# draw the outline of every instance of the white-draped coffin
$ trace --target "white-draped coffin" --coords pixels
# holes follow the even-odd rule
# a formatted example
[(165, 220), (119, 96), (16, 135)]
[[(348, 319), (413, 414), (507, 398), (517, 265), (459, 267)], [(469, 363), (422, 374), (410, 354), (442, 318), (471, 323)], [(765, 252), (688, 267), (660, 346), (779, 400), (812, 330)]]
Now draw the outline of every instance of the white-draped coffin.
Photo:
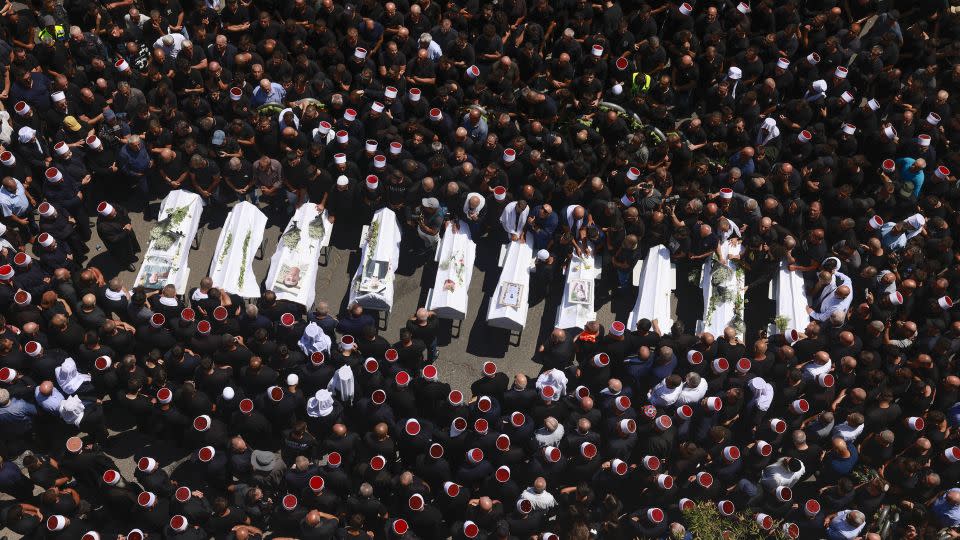
[(533, 237), (527, 236), (524, 242), (512, 241), (501, 250), (500, 266), (502, 270), (499, 282), (489, 303), (487, 317), (488, 325), (513, 331), (521, 331), (525, 326), (528, 310), (530, 271), (533, 260)]
[(329, 243), (334, 224), (329, 221), (326, 209), (318, 214), (315, 204), (304, 204), (296, 211), (279, 239), (276, 250), (272, 257), (266, 281), (266, 288), (276, 293), (278, 299), (287, 300), (309, 307), (314, 303), (316, 278), (318, 271), (320, 250)]
[(799, 271), (789, 271), (787, 263), (782, 263), (772, 286), (773, 288), (771, 297), (775, 303), (775, 317), (784, 321), (785, 328), (780, 329), (775, 322), (771, 332), (781, 333), (785, 330), (794, 329), (803, 330), (810, 321), (807, 311), (808, 302), (805, 294), (803, 277)]
[(451, 223), (447, 223), (444, 233), (438, 245), (435, 257), (438, 267), (434, 285), (428, 296), (427, 309), (433, 311), (441, 318), (461, 320), (465, 319), (468, 307), (469, 289), (473, 273), (476, 253), (476, 246), (471, 237), (467, 224), (461, 221), (456, 231)]
[[(712, 282), (712, 275), (713, 265), (720, 263), (710, 256), (704, 264), (701, 279), (701, 287), (703, 292), (704, 312), (702, 320), (698, 324), (698, 333), (709, 332), (715, 336), (722, 336), (726, 327), (732, 326), (735, 320), (743, 320), (744, 302), (737, 306), (735, 300), (717, 301), (713, 312), (710, 311), (710, 298), (716, 292)], [(735, 298), (744, 294), (742, 290), (745, 284), (742, 272), (737, 272), (737, 260), (728, 259), (728, 265), (732, 271), (724, 286), (732, 291), (732, 296)], [(741, 248), (739, 243), (735, 244), (728, 240), (721, 245), (721, 252), (725, 258), (739, 255)], [(737, 328), (737, 335), (743, 340), (743, 333), (742, 328)]]
[(561, 329), (584, 328), (585, 324), (596, 319), (595, 302), (595, 280), (599, 277), (601, 269), (595, 256), (591, 253), (582, 258), (574, 253), (567, 268), (564, 289), (560, 304), (558, 307), (555, 327)]
[(182, 190), (173, 190), (161, 201), (158, 223), (154, 231), (163, 229), (167, 231), (163, 238), (154, 238), (154, 232), (151, 232), (151, 240), (144, 254), (143, 262), (134, 283), (149, 289), (159, 289), (169, 284), (174, 285), (178, 294), (184, 294), (187, 288), (190, 271), (188, 264), (189, 253), (198, 229), (203, 207), (201, 199), (197, 194)]
[(673, 324), (671, 304), (671, 294), (676, 288), (676, 270), (670, 259), (670, 250), (661, 244), (650, 249), (645, 259), (639, 262), (640, 270), (638, 296), (634, 307), (628, 317), (627, 326), (630, 330), (636, 328), (637, 322), (641, 319), (657, 320), (659, 327), (665, 330), (670, 328)]
[(349, 303), (357, 302), (365, 308), (382, 311), (390, 311), (393, 303), (394, 289), (394, 274), (397, 268), (400, 250), (401, 233), (395, 213), (390, 208), (382, 208), (375, 213), (370, 225), (364, 228), (361, 244), (361, 260), (350, 286)]
[(213, 281), (214, 286), (245, 298), (256, 298), (260, 296), (259, 282), (253, 272), (252, 261), (262, 242), (268, 218), (254, 205), (246, 201), (242, 201), (233, 207), (225, 220), (211, 263), (209, 275)]

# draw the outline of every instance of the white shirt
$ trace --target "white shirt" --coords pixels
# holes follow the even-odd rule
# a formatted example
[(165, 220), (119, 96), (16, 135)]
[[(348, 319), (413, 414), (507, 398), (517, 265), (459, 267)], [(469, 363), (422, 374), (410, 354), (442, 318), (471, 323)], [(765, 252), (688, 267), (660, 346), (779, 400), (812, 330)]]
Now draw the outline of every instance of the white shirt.
[(682, 390), (680, 395), (676, 403), (678, 405), (697, 403), (706, 396), (708, 389), (708, 384), (705, 379), (701, 379), (701, 383), (696, 387), (693, 388), (689, 387), (685, 384), (681, 386)]
[[(171, 33), (156, 40), (153, 45), (154, 48), (162, 48), (169, 58), (175, 59), (182, 48), (182, 44), (186, 37), (179, 33)], [(169, 47), (164, 44), (163, 39), (167, 36), (173, 37), (173, 44)]]
[(778, 487), (792, 487), (798, 482), (805, 472), (805, 467), (801, 462), (801, 469), (793, 474), (784, 464), (784, 458), (781, 458), (763, 469), (760, 482), (767, 490), (773, 491)]
[(665, 380), (662, 380), (650, 393), (649, 400), (651, 404), (660, 407), (666, 407), (675, 404), (678, 400), (683, 389), (683, 384), (677, 387), (672, 389), (667, 386)]
[(535, 433), (535, 437), (537, 442), (540, 447), (553, 446), (559, 446), (565, 432), (564, 428), (562, 424), (558, 424), (557, 429), (552, 432), (547, 431), (546, 428), (540, 427)]
[(828, 362), (823, 365), (821, 365), (815, 361), (810, 361), (804, 366), (802, 374), (803, 379), (807, 381), (815, 379), (818, 375), (828, 373), (832, 368), (832, 360), (828, 360)]
[(858, 437), (862, 434), (864, 427), (861, 425), (855, 428), (851, 426), (846, 422), (835, 426), (832, 431), (831, 436), (832, 438), (839, 437), (848, 443), (854, 443)]
[(549, 492), (545, 491), (541, 493), (536, 493), (532, 487), (525, 489), (520, 498), (530, 501), (534, 510), (548, 510), (558, 505), (555, 499)]
[(518, 235), (522, 233), (525, 227), (527, 218), (531, 207), (527, 206), (518, 216), (516, 209), (517, 202), (514, 201), (507, 204), (504, 209), (500, 219), (501, 224), (505, 231), (510, 235)]
[(852, 291), (845, 298), (841, 299), (836, 296), (836, 294), (831, 294), (826, 297), (821, 304), (819, 311), (810, 312), (810, 318), (818, 321), (824, 321), (828, 320), (833, 312), (838, 311), (848, 311), (851, 305), (853, 297)]

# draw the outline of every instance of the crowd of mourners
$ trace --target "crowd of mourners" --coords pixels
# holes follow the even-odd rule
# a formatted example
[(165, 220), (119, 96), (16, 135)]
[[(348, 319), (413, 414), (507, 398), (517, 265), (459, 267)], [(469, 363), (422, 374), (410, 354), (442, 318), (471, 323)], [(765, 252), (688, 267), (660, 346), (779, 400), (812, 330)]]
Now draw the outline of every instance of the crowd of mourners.
[[(19, 536), (50, 539), (467, 538), (555, 540), (711, 537), (710, 528), (746, 531), (742, 538), (950, 538), (960, 536), (960, 385), (956, 355), (960, 347), (960, 256), (953, 246), (960, 227), (960, 156), (951, 145), (960, 134), (959, 8), (944, 0), (631, 1), (543, 0), (359, 0), (35, 1), (0, 7), (0, 144), (0, 493), (0, 524)], [(305, 308), (266, 291), (251, 304), (203, 280), (190, 291), (137, 289), (87, 262), (93, 227), (117, 268), (135, 269), (148, 238), (136, 238), (129, 211), (154, 221), (156, 202), (176, 188), (199, 194), (211, 225), (240, 199), (256, 203), (281, 227), (303, 203), (326, 209), (339, 234), (358, 232), (378, 208), (393, 208), (413, 242), (428, 252), (449, 221), (468, 228), (476, 242), (530, 242), (536, 253), (535, 300), (558, 296), (570, 255), (589, 250), (604, 264), (599, 289), (630, 304), (637, 294), (631, 270), (655, 246), (667, 246), (677, 270), (678, 319), (667, 329), (654, 320), (589, 322), (583, 330), (554, 330), (536, 351), (541, 373), (507, 373), (480, 357), (469, 392), (445, 384), (436, 314), (420, 308), (393, 337), (380, 335), (376, 319), (356, 304), (337, 315), (323, 302)], [(731, 234), (742, 242), (748, 312), (745, 327), (714, 335), (692, 331), (704, 310), (697, 285), (701, 266)], [(768, 285), (783, 266), (804, 276), (810, 324), (799, 328), (774, 323)]]

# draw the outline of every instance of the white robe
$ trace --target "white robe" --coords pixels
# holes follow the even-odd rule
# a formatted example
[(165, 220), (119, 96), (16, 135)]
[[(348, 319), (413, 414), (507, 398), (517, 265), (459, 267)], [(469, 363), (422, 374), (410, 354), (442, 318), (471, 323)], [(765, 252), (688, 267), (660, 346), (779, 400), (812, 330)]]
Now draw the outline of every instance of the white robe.
[(529, 205), (518, 215), (516, 211), (517, 201), (507, 203), (500, 218), (501, 225), (508, 235), (518, 235), (523, 232), (530, 209)]
[(91, 380), (91, 376), (78, 372), (74, 359), (67, 357), (59, 367), (55, 368), (56, 382), (65, 395), (70, 395), (75, 394), (82, 384)]

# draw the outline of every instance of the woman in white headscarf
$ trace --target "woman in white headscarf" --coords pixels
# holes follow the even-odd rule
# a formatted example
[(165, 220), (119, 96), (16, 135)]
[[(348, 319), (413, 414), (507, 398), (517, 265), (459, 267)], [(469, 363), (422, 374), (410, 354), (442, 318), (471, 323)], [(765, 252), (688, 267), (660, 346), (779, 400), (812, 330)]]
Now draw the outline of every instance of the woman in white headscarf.
[(299, 347), (308, 358), (313, 352), (321, 352), (325, 355), (329, 355), (332, 341), (314, 321), (307, 325), (301, 338), (298, 343)]
[(55, 374), (57, 383), (64, 395), (68, 396), (76, 394), (82, 385), (92, 379), (90, 375), (80, 373), (77, 369), (74, 359), (67, 357), (60, 366), (55, 368)]

